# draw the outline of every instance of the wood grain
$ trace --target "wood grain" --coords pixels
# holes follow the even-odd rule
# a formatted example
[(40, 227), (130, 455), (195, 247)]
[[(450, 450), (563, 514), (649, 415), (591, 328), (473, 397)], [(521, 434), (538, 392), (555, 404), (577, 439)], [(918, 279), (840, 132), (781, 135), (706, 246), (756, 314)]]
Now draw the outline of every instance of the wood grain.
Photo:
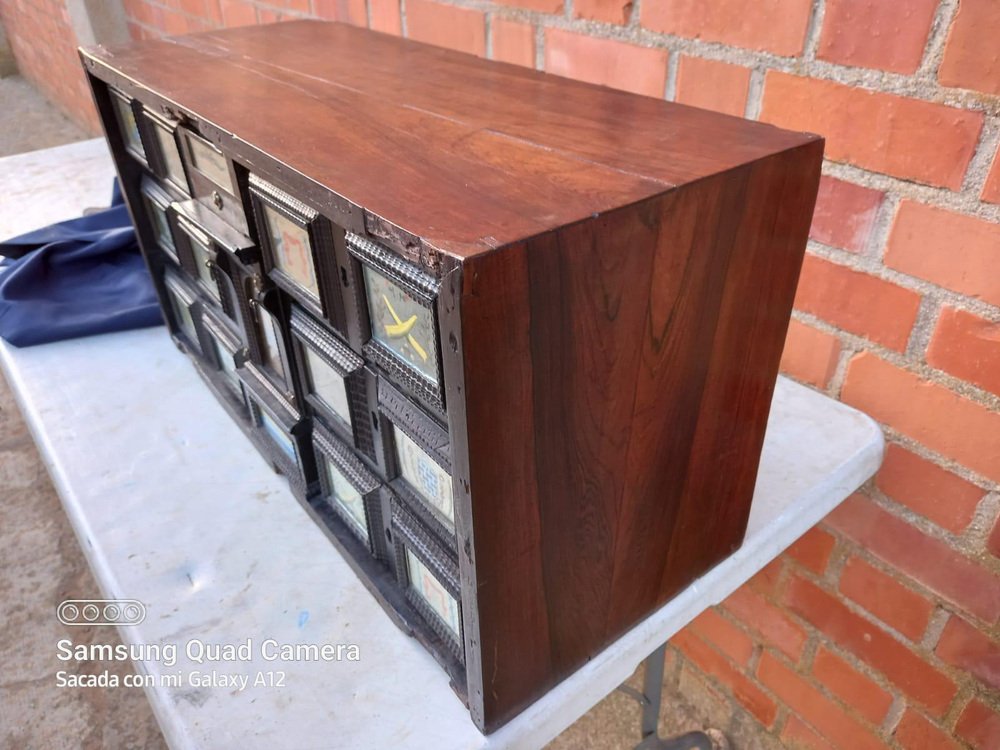
[(346, 25), (331, 25), (322, 32), (337, 54), (314, 56), (309, 48), (316, 32), (314, 22), (304, 21), (284, 24), (279, 29), (247, 28), (239, 34), (216, 32), (185, 38), (184, 43), (199, 47), (209, 44), (229, 54), (264, 62), (272, 69), (282, 69), (303, 79), (307, 77), (499, 133), (669, 184), (683, 184), (800, 143), (801, 135), (768, 125), (554, 76), (520, 66), (503, 64), (385, 34), (374, 34)]

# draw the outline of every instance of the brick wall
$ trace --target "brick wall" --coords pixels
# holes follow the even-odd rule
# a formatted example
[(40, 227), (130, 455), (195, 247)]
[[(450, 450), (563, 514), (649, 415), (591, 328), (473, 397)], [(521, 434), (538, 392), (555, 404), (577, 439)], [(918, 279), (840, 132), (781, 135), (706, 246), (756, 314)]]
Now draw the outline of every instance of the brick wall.
[(996, 0), (634, 0), (453, 0), (272, 0), (125, 0), (134, 38), (315, 15), (340, 20), (508, 62), (826, 135), (828, 152), (817, 211), (783, 362), (787, 374), (873, 415), (885, 428), (889, 443), (885, 464), (877, 478), (720, 606), (705, 613), (672, 641), (667, 678), (712, 721), (762, 748), (1000, 748), (1000, 267), (1000, 3)]
[(30, 80), (55, 104), (85, 129), (96, 134), (101, 131), (77, 52), (76, 37), (71, 26), (65, 0), (0, 0), (0, 23), (6, 31), (8, 41), (21, 75)]

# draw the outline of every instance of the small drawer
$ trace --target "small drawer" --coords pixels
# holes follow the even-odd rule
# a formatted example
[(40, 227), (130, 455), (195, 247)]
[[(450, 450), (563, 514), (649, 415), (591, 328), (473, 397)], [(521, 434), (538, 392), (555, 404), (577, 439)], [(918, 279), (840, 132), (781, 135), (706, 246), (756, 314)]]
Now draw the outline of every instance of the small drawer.
[(195, 200), (171, 203), (178, 242), (178, 258), (183, 268), (196, 281), (201, 291), (220, 308), (233, 325), (242, 325), (240, 300), (242, 277), (245, 267), (241, 259), (253, 260), (257, 254), (251, 240), (209, 214)]
[(392, 542), (397, 578), (408, 599), (440, 641), (442, 641), (459, 661), (464, 663), (463, 628), (459, 571), (454, 553), (439, 544), (436, 538), (425, 529), (418, 518), (394, 496), (390, 496)]
[(187, 252), (182, 254), (183, 259), (182, 264), (189, 275), (196, 283), (201, 292), (220, 306), (222, 302), (222, 294), (216, 269), (216, 260), (217, 250), (207, 234), (194, 224), (183, 217), (178, 215), (177, 224), (180, 231), (183, 243)]
[(215, 312), (207, 308), (202, 308), (201, 320), (206, 359), (212, 369), (209, 379), (217, 392), (245, 420), (249, 415), (244, 387), (238, 371), (246, 362), (247, 350), (225, 321)]
[(382, 430), (385, 437), (385, 473), (393, 490), (450, 549), (456, 549), (454, 493), (451, 472), (450, 444), (447, 430), (381, 377), (378, 381), (378, 407), (382, 417)]
[(299, 390), (295, 363), (288, 334), (288, 303), (274, 286), (261, 287), (261, 277), (257, 275), (244, 280), (240, 290), (245, 296), (245, 316), (243, 332), (248, 351), (246, 368), (276, 393), (293, 409), (301, 411), (301, 394)]
[(371, 462), (379, 461), (376, 445), (379, 434), (379, 423), (373, 408), (376, 390), (376, 376), (364, 366), (364, 361), (338, 337), (309, 315), (293, 304), (290, 321), (294, 354), (300, 379), (300, 390), (314, 418), (366, 456)]
[(144, 106), (139, 119), (147, 148), (148, 166), (159, 179), (180, 196), (189, 197), (191, 193), (178, 142), (178, 121), (161, 116)]
[(442, 417), (445, 412), (443, 377), (441, 366), (437, 303), (439, 288), (437, 280), (381, 245), (359, 235), (346, 233), (346, 246), (352, 256), (356, 290), (360, 297), (358, 307), (364, 356), (411, 396)]
[(122, 143), (127, 153), (144, 165), (148, 167), (148, 159), (138, 123), (138, 112), (141, 106), (139, 103), (117, 89), (109, 87), (110, 99)]
[(170, 217), (170, 208), (171, 198), (152, 178), (144, 177), (141, 184), (142, 200), (157, 247), (176, 264), (180, 264), (174, 232), (173, 223)]
[(201, 357), (203, 352), (199, 330), (201, 307), (198, 295), (194, 288), (178, 274), (166, 268), (163, 278), (164, 289), (168, 301), (169, 317), (168, 321), (171, 332), (186, 350)]
[(326, 321), (345, 338), (343, 295), (336, 262), (336, 244), (343, 241), (343, 232), (316, 211), (260, 177), (250, 174), (249, 190), (262, 251), (262, 259), (265, 273), (309, 313)]
[(189, 127), (182, 126), (177, 129), (177, 139), (184, 164), (191, 195), (204, 207), (240, 232), (246, 234), (250, 231), (241, 196), (240, 183), (240, 173), (235, 164), (216, 146)]
[(277, 471), (285, 476), (295, 494), (303, 500), (315, 491), (317, 485), (314, 456), (310, 440), (310, 425), (299, 413), (292, 408), (265, 382), (258, 379), (250, 368), (244, 366), (238, 372), (246, 397), (252, 430), (251, 436), (263, 454)]
[(388, 551), (384, 530), (382, 510), (381, 482), (354, 454), (349, 447), (321, 425), (314, 422), (312, 435), (320, 486), (320, 499), (331, 507), (342, 521), (377, 559), (387, 559)]

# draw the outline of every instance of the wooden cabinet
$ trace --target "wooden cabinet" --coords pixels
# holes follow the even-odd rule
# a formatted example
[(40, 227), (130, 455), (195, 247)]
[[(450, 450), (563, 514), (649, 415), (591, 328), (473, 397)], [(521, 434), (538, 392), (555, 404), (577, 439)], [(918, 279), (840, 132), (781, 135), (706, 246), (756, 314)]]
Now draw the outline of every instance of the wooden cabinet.
[(397, 621), (439, 658), (478, 726), (490, 732), (740, 545), (747, 519), (769, 406), (817, 189), (823, 144), (820, 138), (492, 62), (338, 24), (294, 21), (81, 53), (172, 334), (219, 397)]

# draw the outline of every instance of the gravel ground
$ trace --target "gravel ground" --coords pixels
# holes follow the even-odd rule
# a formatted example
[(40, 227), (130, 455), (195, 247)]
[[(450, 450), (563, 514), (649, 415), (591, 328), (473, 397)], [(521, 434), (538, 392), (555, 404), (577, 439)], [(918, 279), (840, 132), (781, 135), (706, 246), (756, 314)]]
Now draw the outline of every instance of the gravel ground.
[(22, 77), (15, 75), (0, 79), (0, 157), (64, 144), (88, 138), (86, 133), (56, 109)]

